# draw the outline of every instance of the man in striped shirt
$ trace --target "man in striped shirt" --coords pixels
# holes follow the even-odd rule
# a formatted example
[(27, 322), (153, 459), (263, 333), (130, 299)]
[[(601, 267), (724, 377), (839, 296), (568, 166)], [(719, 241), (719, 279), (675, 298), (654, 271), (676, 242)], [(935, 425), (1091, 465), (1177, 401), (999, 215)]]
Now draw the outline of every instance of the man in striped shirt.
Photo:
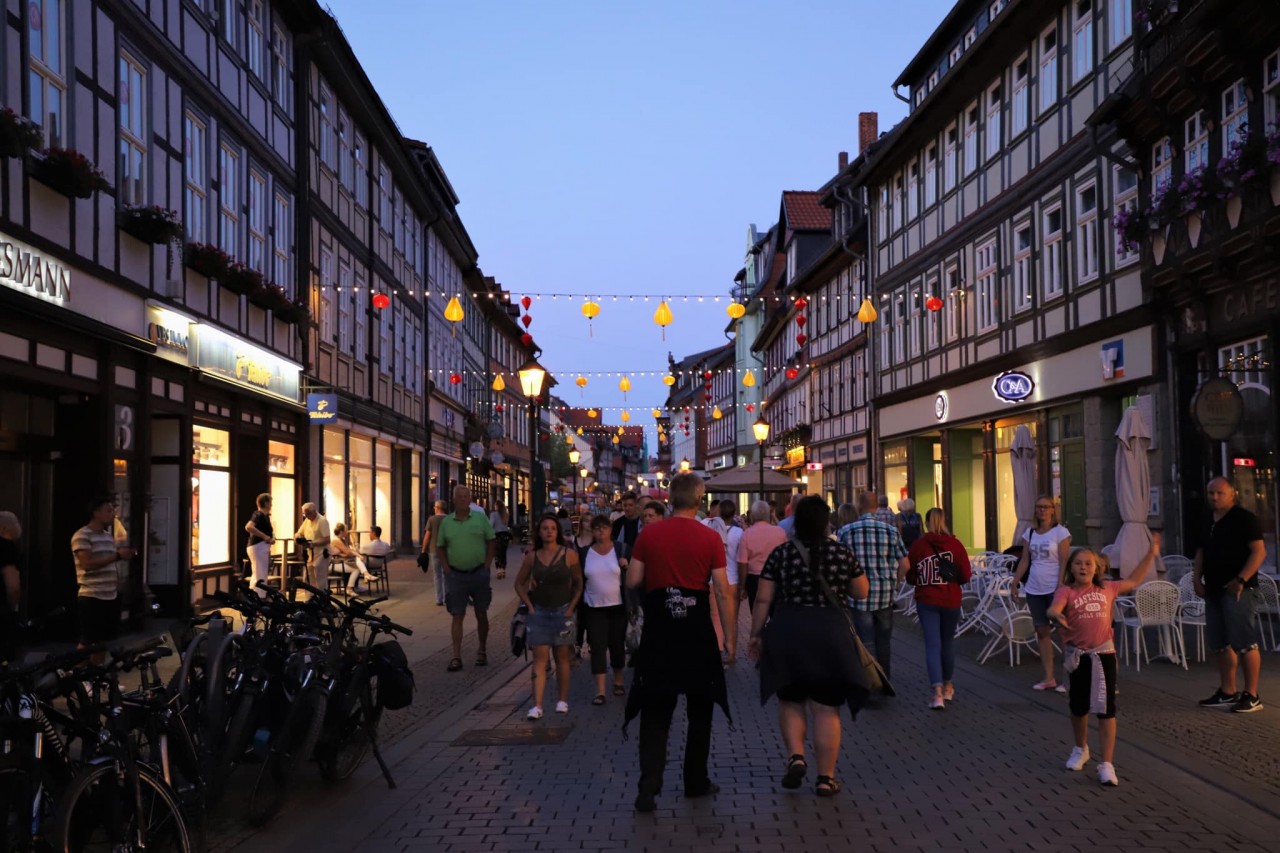
[(864, 645), (874, 648), (874, 654), (888, 676), (890, 669), (890, 647), (893, 622), (893, 592), (909, 568), (906, 548), (895, 525), (877, 519), (877, 497), (873, 491), (862, 492), (856, 501), (861, 518), (839, 529), (837, 536), (838, 540), (853, 550), (859, 566), (865, 571), (870, 584), (870, 591), (867, 599), (852, 601), (854, 624)]
[[(79, 629), (79, 648), (114, 639), (118, 635), (121, 613), (118, 592), (117, 560), (130, 560), (136, 553), (135, 549), (123, 545), (117, 546), (114, 529), (115, 513), (114, 497), (103, 495), (90, 502), (90, 521), (73, 535), (71, 542), (79, 588), (77, 606)], [(99, 664), (105, 660), (105, 653), (94, 655), (94, 661)]]

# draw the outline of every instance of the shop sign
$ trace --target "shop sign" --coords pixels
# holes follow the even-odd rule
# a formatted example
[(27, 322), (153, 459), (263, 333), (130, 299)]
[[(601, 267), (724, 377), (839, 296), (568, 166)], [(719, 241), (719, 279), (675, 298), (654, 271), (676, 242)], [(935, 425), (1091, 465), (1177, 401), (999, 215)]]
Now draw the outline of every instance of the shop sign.
[(805, 465), (805, 470), (808, 472), (820, 472), (825, 468), (822, 462), (810, 462)]
[(0, 233), (0, 284), (47, 302), (64, 305), (70, 302), (70, 268), (56, 260), (44, 257), (39, 251)]
[(850, 456), (852, 460), (857, 461), (864, 460), (868, 457), (866, 440), (851, 442), (850, 449)]
[(1217, 377), (1208, 380), (1199, 387), (1193, 398), (1191, 406), (1193, 420), (1204, 435), (1212, 440), (1225, 441), (1237, 432), (1243, 417), (1244, 409), (1243, 399), (1235, 383), (1225, 378)]
[(201, 370), (243, 387), (297, 403), (299, 396), (301, 367), (268, 351), (202, 323), (193, 323), (190, 328), (193, 351), (193, 365)]
[(938, 421), (945, 421), (949, 410), (949, 399), (946, 391), (942, 391), (935, 397), (934, 406), (934, 414)]
[(1122, 339), (1104, 343), (1101, 348), (1102, 372), (1102, 377), (1104, 381), (1124, 378), (1125, 374), (1124, 361), (1124, 343)]
[(806, 448), (802, 446), (790, 448), (786, 452), (786, 464), (790, 466), (798, 465), (804, 463), (806, 456)]
[(1268, 317), (1275, 316), (1280, 309), (1280, 283), (1272, 281), (1238, 285), (1214, 296), (1210, 310), (1210, 327), (1215, 331), (1222, 331), (1262, 324)]
[(1031, 376), (1021, 371), (1006, 371), (995, 378), (992, 384), (993, 392), (998, 399), (1008, 403), (1017, 403), (1025, 401), (1035, 392), (1035, 382)]
[(146, 307), (146, 338), (156, 346), (157, 355), (184, 365), (190, 365), (190, 328), (194, 321), (190, 318), (157, 304), (148, 303)]
[(309, 420), (312, 424), (325, 424), (335, 421), (338, 415), (338, 398), (336, 393), (308, 393), (306, 401)]

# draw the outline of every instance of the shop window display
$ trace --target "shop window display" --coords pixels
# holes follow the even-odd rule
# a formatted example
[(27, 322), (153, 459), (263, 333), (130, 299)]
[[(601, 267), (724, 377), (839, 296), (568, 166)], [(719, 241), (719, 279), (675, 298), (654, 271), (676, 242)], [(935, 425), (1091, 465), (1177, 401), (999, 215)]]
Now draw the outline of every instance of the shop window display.
[(197, 425), (193, 428), (192, 519), (191, 550), (193, 567), (230, 562), (231, 520), (230, 440), (228, 431)]
[(1218, 368), (1223, 376), (1236, 383), (1244, 403), (1244, 412), (1239, 429), (1229, 440), (1221, 444), (1220, 470), (1230, 477), (1238, 491), (1238, 504), (1257, 516), (1261, 524), (1267, 553), (1265, 564), (1274, 568), (1277, 564), (1278, 507), (1276, 494), (1277, 484), (1276, 431), (1274, 402), (1271, 393), (1272, 369), (1269, 337), (1264, 336), (1243, 341), (1221, 348), (1218, 353)]

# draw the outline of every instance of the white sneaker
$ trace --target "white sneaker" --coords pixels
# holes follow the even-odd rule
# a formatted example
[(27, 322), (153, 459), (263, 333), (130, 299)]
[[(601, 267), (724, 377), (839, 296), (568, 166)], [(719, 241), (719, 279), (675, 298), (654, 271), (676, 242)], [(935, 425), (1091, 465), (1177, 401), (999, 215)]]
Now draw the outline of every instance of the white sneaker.
[(929, 708), (932, 710), (945, 710), (945, 702), (943, 696), (935, 693), (930, 699)]
[(543, 716), (543, 712), (541, 708), (537, 706), (532, 706), (527, 714), (527, 720), (540, 720)]
[(1068, 694), (1068, 687), (1066, 683), (1059, 683), (1055, 689), (1054, 687), (1055, 692), (1061, 694)]
[(555, 712), (559, 714), (567, 714), (569, 711), (569, 707), (568, 703), (563, 701), (558, 701), (555, 707)]
[(1086, 745), (1085, 747), (1074, 747), (1065, 765), (1066, 768), (1073, 771), (1079, 771), (1083, 769), (1090, 757), (1089, 749)]
[(1108, 786), (1118, 786), (1118, 779), (1113, 764), (1109, 762), (1103, 762), (1098, 765), (1098, 777), (1100, 784)]

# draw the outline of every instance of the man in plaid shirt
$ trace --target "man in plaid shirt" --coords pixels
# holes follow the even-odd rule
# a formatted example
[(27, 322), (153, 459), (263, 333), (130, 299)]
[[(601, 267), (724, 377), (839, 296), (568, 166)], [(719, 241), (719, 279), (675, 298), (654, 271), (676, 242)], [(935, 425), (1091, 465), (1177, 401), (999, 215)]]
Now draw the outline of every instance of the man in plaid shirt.
[(851, 548), (870, 581), (870, 593), (864, 601), (851, 600), (853, 620), (859, 636), (866, 646), (874, 648), (874, 654), (888, 676), (890, 672), (890, 646), (893, 621), (893, 592), (909, 568), (907, 550), (896, 527), (876, 519), (877, 499), (875, 492), (866, 491), (856, 499), (860, 519), (841, 528), (837, 534), (839, 541)]

